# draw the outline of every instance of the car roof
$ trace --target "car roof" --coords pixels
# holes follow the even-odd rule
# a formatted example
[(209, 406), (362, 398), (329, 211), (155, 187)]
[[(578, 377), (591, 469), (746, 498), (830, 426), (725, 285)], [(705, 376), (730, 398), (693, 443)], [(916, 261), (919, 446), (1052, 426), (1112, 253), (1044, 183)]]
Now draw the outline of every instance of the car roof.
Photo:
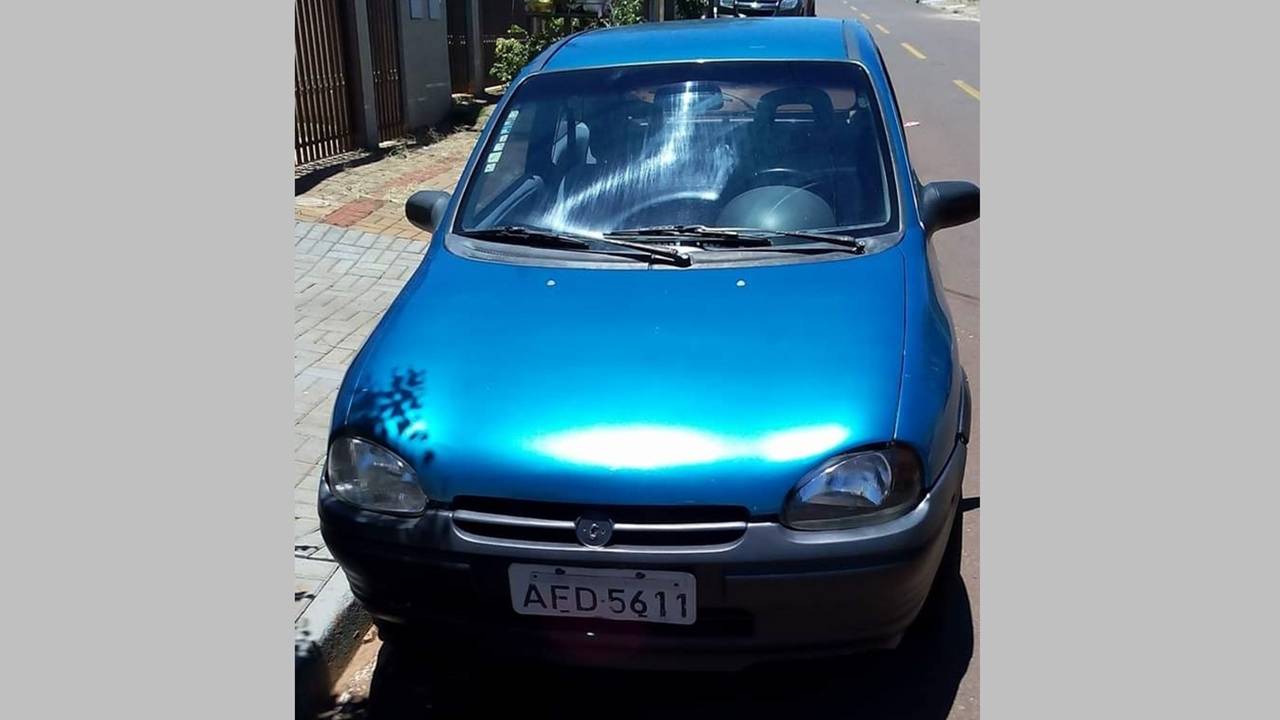
[(561, 46), (548, 53), (539, 71), (543, 71), (662, 62), (733, 60), (859, 60), (873, 42), (865, 27), (856, 22), (821, 18), (744, 18), (740, 19), (714, 19), (647, 23), (589, 31), (567, 38)]

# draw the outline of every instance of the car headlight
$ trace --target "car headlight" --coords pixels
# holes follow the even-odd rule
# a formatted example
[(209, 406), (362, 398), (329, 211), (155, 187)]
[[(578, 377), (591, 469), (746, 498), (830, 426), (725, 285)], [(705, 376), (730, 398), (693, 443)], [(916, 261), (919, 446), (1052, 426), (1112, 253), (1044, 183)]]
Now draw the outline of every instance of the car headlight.
[(900, 446), (883, 449), (860, 451), (834, 457), (805, 475), (789, 494), (782, 513), (783, 525), (798, 530), (822, 530), (843, 529), (887, 520), (905, 513), (920, 500), (922, 489), (920, 464), (914, 453)]
[(420, 486), (416, 475), (408, 463), (392, 452), (373, 443), (355, 438), (337, 438), (330, 446), (327, 468), (327, 480), (330, 488), (337, 497), (360, 508), (379, 512), (399, 514), (419, 514), (425, 509), (427, 497)]
[(781, 0), (779, 7), (783, 10), (788, 10), (796, 8), (800, 0)]

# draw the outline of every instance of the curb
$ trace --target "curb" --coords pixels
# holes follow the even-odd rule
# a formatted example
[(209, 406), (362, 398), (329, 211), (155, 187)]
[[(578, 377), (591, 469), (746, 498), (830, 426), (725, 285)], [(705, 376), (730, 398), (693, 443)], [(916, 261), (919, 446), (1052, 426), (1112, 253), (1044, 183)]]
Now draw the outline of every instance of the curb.
[(295, 634), (305, 634), (309, 642), (314, 644), (319, 651), (332, 678), (338, 678), (354, 653), (371, 624), (370, 616), (353, 596), (345, 573), (339, 568), (335, 568), (335, 572), (323, 586), (295, 624)]

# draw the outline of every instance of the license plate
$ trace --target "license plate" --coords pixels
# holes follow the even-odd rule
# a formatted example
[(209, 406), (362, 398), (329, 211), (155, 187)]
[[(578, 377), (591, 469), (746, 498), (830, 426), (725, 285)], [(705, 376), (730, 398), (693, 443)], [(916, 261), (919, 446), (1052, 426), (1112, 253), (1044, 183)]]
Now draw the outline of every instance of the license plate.
[(683, 572), (586, 568), (516, 564), (509, 566), (510, 591), (513, 609), (519, 614), (549, 616), (579, 617), (688, 625), (696, 621), (696, 591), (694, 575)]

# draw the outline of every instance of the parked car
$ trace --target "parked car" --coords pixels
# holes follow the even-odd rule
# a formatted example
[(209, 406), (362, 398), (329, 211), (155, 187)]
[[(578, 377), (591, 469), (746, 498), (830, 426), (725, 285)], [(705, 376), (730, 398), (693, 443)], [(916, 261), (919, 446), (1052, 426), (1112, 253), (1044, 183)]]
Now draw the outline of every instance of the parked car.
[(816, 0), (710, 0), (710, 11), (713, 17), (746, 17), (799, 16), (815, 17), (816, 13)]
[(969, 395), (932, 250), (933, 233), (979, 217), (979, 190), (969, 182), (917, 182), (889, 77), (871, 34), (855, 21), (783, 19), (649, 24), (584, 32), (553, 44), (520, 73), (497, 105), (453, 193), (420, 191), (408, 199), (406, 216), (434, 234), (425, 258), (352, 362), (339, 391), (318, 502), (324, 540), (385, 639), (399, 647), (419, 647), (451, 662), (467, 650), (620, 667), (733, 668), (772, 658), (894, 647), (919, 614), (946, 552), (958, 558), (958, 509), (969, 431)]

